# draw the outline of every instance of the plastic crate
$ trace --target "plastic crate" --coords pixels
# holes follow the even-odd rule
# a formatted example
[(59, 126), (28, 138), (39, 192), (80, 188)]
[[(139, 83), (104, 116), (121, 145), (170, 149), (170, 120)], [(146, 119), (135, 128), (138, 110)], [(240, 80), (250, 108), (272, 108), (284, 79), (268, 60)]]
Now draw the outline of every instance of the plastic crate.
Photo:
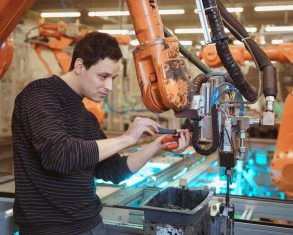
[(14, 199), (12, 198), (7, 198), (1, 197), (3, 195), (0, 195), (0, 233), (2, 235), (8, 235), (13, 234), (18, 230), (18, 226), (14, 224), (13, 213), (13, 209), (12, 211)]
[(143, 206), (144, 210), (145, 221), (153, 223), (167, 224), (174, 225), (194, 225), (200, 220), (204, 217), (210, 218), (210, 211), (209, 202), (212, 198), (213, 192), (209, 191), (201, 190), (195, 190), (185, 189), (179, 188), (169, 187), (158, 193), (152, 198), (146, 201)]

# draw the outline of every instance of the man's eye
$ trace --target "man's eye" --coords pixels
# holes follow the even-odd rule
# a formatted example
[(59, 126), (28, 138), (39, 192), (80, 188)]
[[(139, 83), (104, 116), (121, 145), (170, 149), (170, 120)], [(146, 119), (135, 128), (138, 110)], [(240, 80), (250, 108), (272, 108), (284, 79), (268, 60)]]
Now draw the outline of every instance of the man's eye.
[(102, 80), (106, 80), (107, 76), (100, 76), (98, 77)]

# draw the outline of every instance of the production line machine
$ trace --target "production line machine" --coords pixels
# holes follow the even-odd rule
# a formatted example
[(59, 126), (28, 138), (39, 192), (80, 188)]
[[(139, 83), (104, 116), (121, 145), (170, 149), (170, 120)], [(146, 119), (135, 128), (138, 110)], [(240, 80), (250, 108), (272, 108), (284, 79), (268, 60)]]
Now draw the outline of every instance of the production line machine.
[[(172, 109), (177, 117), (190, 119), (192, 127), (192, 146), (198, 154), (209, 156), (218, 150), (219, 156), (219, 166), (224, 167), (227, 178), (227, 187), (225, 201), (221, 206), (212, 223), (210, 231), (213, 234), (234, 234), (234, 207), (230, 200), (230, 186), (237, 159), (243, 160), (246, 152), (245, 141), (247, 131), (250, 126), (274, 125), (274, 114), (273, 110), (274, 100), (277, 94), (277, 83), (276, 70), (265, 54), (254, 40), (250, 38), (243, 26), (229, 13), (220, 1), (211, 0), (203, 1), (196, 1), (199, 16), (204, 34), (206, 44), (215, 43), (218, 55), (228, 73), (212, 72), (198, 61), (192, 59), (188, 52), (181, 47), (176, 37), (169, 33), (167, 28), (163, 27), (158, 13), (156, 1), (134, 1), (128, 0), (127, 3), (138, 40), (140, 44), (133, 53), (138, 80), (143, 100), (146, 107), (153, 112), (162, 112)], [(257, 67), (262, 74), (263, 91), (265, 98), (265, 111), (262, 119), (255, 119), (245, 115), (244, 104), (256, 102), (260, 96), (260, 92), (250, 85), (244, 77), (238, 65), (233, 58), (228, 47), (228, 37), (224, 31), (223, 23), (238, 40), (242, 41), (254, 59)], [(185, 62), (181, 59), (179, 53), (183, 55), (204, 72), (193, 79), (190, 78)]]
[[(194, 159), (184, 157), (169, 164), (156, 162), (158, 172), (152, 172), (149, 176), (135, 183), (126, 183), (126, 187), (110, 187), (110, 193), (103, 198), (105, 206), (103, 215), (109, 234), (201, 234), (194, 230), (203, 225), (205, 231), (209, 234), (243, 234), (249, 232), (256, 234), (292, 234), (292, 227), (288, 225), (277, 225), (266, 223), (257, 224), (252, 222), (253, 215), (271, 220), (292, 221), (292, 203), (285, 201), (278, 203), (272, 199), (269, 201), (245, 199), (237, 197), (231, 197), (230, 193), (237, 160), (245, 160), (247, 151), (245, 144), (248, 130), (251, 126), (274, 126), (274, 103), (277, 93), (277, 80), (275, 68), (261, 49), (249, 35), (241, 24), (229, 13), (219, 0), (196, 0), (199, 16), (204, 34), (206, 44), (214, 43), (219, 57), (228, 73), (213, 72), (204, 64), (192, 56), (162, 24), (156, 0), (126, 0), (138, 41), (139, 45), (133, 52), (134, 61), (143, 102), (148, 109), (155, 113), (161, 113), (172, 109), (176, 118), (186, 118), (191, 123), (192, 139), (192, 147), (198, 155), (190, 154)], [(202, 208), (197, 211), (193, 209), (195, 215), (203, 213), (196, 225), (184, 224), (184, 221), (155, 223), (157, 219), (142, 220), (144, 207), (150, 198), (160, 193), (160, 188), (171, 186), (181, 190), (181, 194), (190, 188), (199, 185), (193, 181), (216, 166), (222, 167), (226, 175), (225, 196), (214, 196), (206, 187), (205, 198), (197, 204)], [(252, 57), (260, 73), (261, 86), (258, 91), (248, 83), (241, 72), (240, 68), (233, 58), (228, 47), (228, 37), (224, 31), (223, 23), (238, 40), (242, 41)], [(261, 87), (265, 98), (264, 111), (262, 118), (255, 118), (245, 115), (245, 104), (255, 103), (261, 95)], [(11, 222), (12, 211), (8, 209), (7, 204), (11, 203), (13, 199), (5, 199), (3, 219), (9, 232), (15, 231)], [(181, 54), (204, 73), (191, 79), (185, 62), (180, 55)], [(35, 1), (27, 1), (26, 9)], [(282, 170), (276, 169), (277, 174), (282, 174)], [(98, 191), (107, 189), (98, 186)], [(239, 215), (241, 220), (234, 219)], [(270, 204), (271, 210), (267, 209)], [(8, 66), (6, 62), (4, 69)]]
[[(119, 234), (181, 234), (173, 228), (167, 226), (158, 228), (151, 233), (150, 228), (144, 224), (144, 215), (145, 203), (160, 191), (167, 187), (198, 189), (207, 188), (217, 193), (211, 197), (209, 205), (211, 216), (215, 216), (220, 207), (221, 203), (225, 202), (225, 179), (224, 174), (220, 174), (223, 178), (218, 180), (219, 173), (219, 164), (217, 154), (213, 154), (207, 157), (197, 154), (190, 147), (183, 155), (179, 156), (167, 154), (158, 156), (150, 162), (136, 174), (128, 180), (118, 185), (114, 185), (109, 182), (104, 182), (97, 179), (97, 193), (102, 199), (104, 206), (102, 214), (103, 218), (108, 234), (114, 235)], [(248, 189), (249, 181), (245, 177), (250, 171), (246, 169), (238, 170), (236, 165), (235, 174), (231, 188), (232, 194), (230, 200), (234, 207), (235, 218), (234, 223), (234, 234), (245, 234), (249, 233), (258, 235), (261, 234), (292, 234), (293, 229), (289, 222), (292, 221), (293, 203), (284, 199), (282, 192), (269, 196), (269, 193), (274, 193), (273, 189), (269, 192), (266, 186), (267, 192), (266, 194), (257, 182), (250, 186), (252, 195), (243, 192), (237, 193), (238, 187), (243, 190)], [(1, 234), (12, 234), (12, 231), (17, 231), (17, 227), (13, 224), (12, 211), (13, 198), (8, 198), (14, 196), (7, 193), (1, 195), (0, 205), (1, 213)], [(251, 148), (257, 153), (265, 148), (269, 155), (274, 145), (273, 142), (269, 144), (261, 140), (255, 140)], [(261, 177), (266, 176), (269, 184), (269, 171)], [(239, 179), (238, 174), (242, 174), (242, 180), (238, 181)], [(201, 233), (186, 233), (188, 232), (182, 234), (200, 234)], [(136, 149), (130, 149), (129, 152), (136, 151)], [(168, 231), (174, 233), (162, 233)], [(262, 196), (259, 191), (264, 193)]]

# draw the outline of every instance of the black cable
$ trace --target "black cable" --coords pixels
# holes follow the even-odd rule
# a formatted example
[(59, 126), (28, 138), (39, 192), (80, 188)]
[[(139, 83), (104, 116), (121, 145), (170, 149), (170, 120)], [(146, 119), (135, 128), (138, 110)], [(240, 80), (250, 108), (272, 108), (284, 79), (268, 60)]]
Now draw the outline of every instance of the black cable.
[(245, 28), (240, 24), (234, 16), (230, 14), (220, 0), (215, 0), (217, 1), (217, 5), (223, 19), (223, 22), (229, 30), (238, 40), (243, 42), (246, 48), (252, 56), (256, 61), (255, 62), (257, 66), (263, 73), (263, 92), (265, 96), (272, 96), (277, 97), (277, 74), (275, 68), (262, 49), (258, 45), (249, 35)]
[(228, 46), (228, 36), (225, 34), (221, 16), (217, 7), (216, 0), (207, 0), (203, 1), (205, 12), (207, 16), (209, 21), (212, 34), (212, 40), (216, 45), (217, 53), (220, 58), (223, 65), (226, 69), (231, 77), (233, 81), (235, 86), (245, 98), (247, 100), (251, 102), (256, 100), (257, 96), (256, 89), (247, 82), (243, 75), (239, 66), (233, 58)]
[(229, 207), (230, 205), (229, 201), (230, 203), (230, 177), (227, 173), (227, 170), (229, 169), (224, 170), (226, 171), (227, 182), (225, 183), (227, 184), (226, 187), (227, 192), (226, 190), (225, 200), (226, 206)]
[(233, 143), (232, 138), (229, 134), (227, 129), (225, 128), (223, 129), (225, 130), (227, 137), (228, 135), (228, 138), (229, 142), (232, 147), (233, 150)]
[(198, 142), (199, 142), (199, 137), (200, 133), (199, 132), (199, 128), (198, 121), (195, 121), (195, 119), (192, 123), (193, 131), (192, 140), (192, 144), (196, 152), (206, 156), (211, 154), (215, 152), (218, 148), (219, 144), (219, 140), (218, 121), (218, 111), (216, 107), (216, 105), (215, 104), (212, 108), (212, 122), (213, 138), (213, 142), (211, 146), (207, 149), (202, 148)]

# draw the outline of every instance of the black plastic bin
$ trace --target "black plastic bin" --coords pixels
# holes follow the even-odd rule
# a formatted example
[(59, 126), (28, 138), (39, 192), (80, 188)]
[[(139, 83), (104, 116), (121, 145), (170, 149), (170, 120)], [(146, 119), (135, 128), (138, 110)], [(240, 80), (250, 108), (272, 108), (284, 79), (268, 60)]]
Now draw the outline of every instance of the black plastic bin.
[(213, 192), (209, 191), (201, 190), (195, 190), (185, 189), (179, 188), (169, 187), (158, 193), (152, 198), (145, 202), (143, 207), (144, 211), (145, 221), (152, 223), (156, 223), (174, 225), (195, 225), (199, 220), (206, 219), (208, 220), (210, 217), (210, 209), (209, 202), (212, 198)]

